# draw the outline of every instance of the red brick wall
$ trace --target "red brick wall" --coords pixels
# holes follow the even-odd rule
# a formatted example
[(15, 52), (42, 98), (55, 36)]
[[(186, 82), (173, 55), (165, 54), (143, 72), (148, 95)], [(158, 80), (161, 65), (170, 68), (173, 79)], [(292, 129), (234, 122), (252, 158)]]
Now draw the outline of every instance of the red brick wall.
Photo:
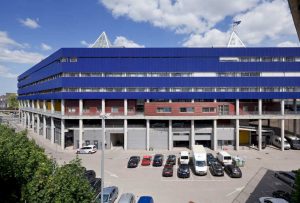
[[(105, 112), (107, 113), (111, 113), (115, 115), (124, 114), (124, 100), (105, 100)], [(118, 107), (118, 113), (112, 113), (111, 111), (112, 107)]]
[(100, 100), (83, 100), (83, 115), (95, 115), (100, 114), (101, 110), (102, 101)]
[[(79, 115), (79, 100), (65, 100), (65, 114), (68, 115)], [(71, 111), (73, 112), (69, 111), (69, 109), (72, 109), (70, 108), (75, 109), (75, 112)]]

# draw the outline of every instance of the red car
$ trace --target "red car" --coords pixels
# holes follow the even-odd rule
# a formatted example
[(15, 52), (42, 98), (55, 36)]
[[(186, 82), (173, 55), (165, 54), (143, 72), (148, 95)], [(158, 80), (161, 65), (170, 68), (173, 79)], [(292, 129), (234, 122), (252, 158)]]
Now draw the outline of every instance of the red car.
[(151, 162), (152, 157), (148, 155), (147, 155), (143, 156), (143, 158), (141, 164), (143, 166), (148, 166), (152, 163)]
[(166, 164), (163, 169), (162, 176), (165, 177), (172, 177), (173, 175), (173, 164)]

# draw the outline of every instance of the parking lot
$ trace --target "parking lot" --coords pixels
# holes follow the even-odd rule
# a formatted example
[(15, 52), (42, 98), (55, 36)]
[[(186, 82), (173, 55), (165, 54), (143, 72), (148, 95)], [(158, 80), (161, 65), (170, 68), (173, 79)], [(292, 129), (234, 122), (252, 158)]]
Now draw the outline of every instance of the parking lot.
[[(168, 154), (175, 154), (177, 157), (182, 148), (176, 148), (172, 151), (160, 150), (151, 151), (137, 150), (132, 150), (124, 151), (123, 149), (117, 148), (105, 152), (105, 186), (116, 185), (119, 189), (119, 196), (123, 193), (129, 192), (133, 193), (137, 197), (144, 195), (152, 195), (156, 203), (187, 203), (192, 202), (196, 203), (209, 202), (213, 203), (246, 202), (258, 202), (258, 198), (262, 196), (270, 196), (274, 190), (281, 189), (289, 192), (292, 189), (287, 185), (273, 176), (275, 170), (279, 170), (288, 171), (300, 168), (300, 164), (299, 159), (300, 151), (290, 150), (282, 152), (274, 147), (268, 147), (259, 153), (257, 150), (246, 148), (239, 151), (227, 150), (231, 155), (242, 157), (246, 162), (244, 167), (240, 167), (244, 177), (235, 179), (231, 178), (226, 174), (222, 177), (214, 177), (209, 173), (205, 176), (197, 176), (192, 173), (190, 178), (182, 179), (177, 177), (177, 169), (178, 165), (174, 166), (174, 177), (162, 177), (162, 167), (142, 166), (140, 165), (136, 168), (127, 169), (127, 163), (130, 156), (137, 155), (141, 157), (144, 155), (154, 155), (158, 153), (163, 154), (166, 160)], [(55, 145), (51, 144), (41, 136), (37, 136), (30, 131), (29, 137), (35, 139), (38, 144), (45, 148), (46, 153), (54, 157), (61, 164), (68, 162), (76, 157), (75, 150), (67, 150), (63, 151)], [(88, 169), (95, 170), (98, 177), (100, 177), (100, 172), (101, 152), (99, 151), (94, 154), (84, 155), (79, 155), (83, 165)], [(206, 149), (207, 151), (216, 155), (212, 150)]]

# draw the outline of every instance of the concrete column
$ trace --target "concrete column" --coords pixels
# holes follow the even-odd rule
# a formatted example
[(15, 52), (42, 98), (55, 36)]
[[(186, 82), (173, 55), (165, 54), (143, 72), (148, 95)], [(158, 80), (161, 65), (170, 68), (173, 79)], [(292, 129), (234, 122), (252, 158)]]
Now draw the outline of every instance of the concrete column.
[(46, 100), (43, 100), (43, 111), (46, 112), (47, 111), (46, 106)]
[(81, 116), (83, 112), (83, 101), (81, 98), (79, 101), (79, 115)]
[(54, 119), (55, 118), (51, 117), (51, 129), (50, 127), (51, 131), (50, 129), (51, 134), (51, 138), (49, 139), (51, 139), (51, 143), (54, 143), (54, 128), (55, 130), (54, 123)]
[(192, 98), (191, 103), (195, 103), (195, 100), (193, 99)]
[[(298, 128), (297, 123), (297, 119), (293, 119), (293, 131), (295, 132), (293, 132), (296, 137), (297, 135), (297, 126)], [(297, 114), (297, 101), (295, 98), (293, 101), (293, 107), (295, 115)]]
[(27, 129), (30, 129), (31, 119), (30, 114), (31, 113), (27, 112)]
[(262, 121), (260, 118), (258, 121), (258, 150), (261, 151), (262, 149)]
[(151, 101), (148, 99), (147, 98), (146, 103), (149, 103)]
[(214, 99), (213, 103), (214, 101), (216, 104), (217, 100), (218, 99)]
[(46, 140), (46, 116), (43, 116), (43, 136)]
[(63, 119), (61, 119), (61, 149), (63, 149), (64, 151), (65, 147), (65, 131), (64, 133), (65, 129), (65, 120)]
[(281, 101), (281, 115), (284, 115), (284, 111), (285, 111), (284, 107), (285, 103), (283, 99)]
[(124, 99), (124, 115), (127, 116), (128, 112), (128, 106), (127, 99)]
[(79, 119), (79, 147), (80, 149), (83, 145), (83, 120), (81, 119)]
[(236, 109), (236, 114), (238, 117), (239, 113), (239, 99), (236, 99), (236, 106), (235, 111)]
[(213, 143), (212, 141), (213, 150), (216, 151), (217, 149), (218, 144), (217, 133), (217, 121), (215, 118), (213, 121)]
[(149, 140), (150, 134), (150, 120), (146, 120), (146, 150), (149, 151), (150, 145), (150, 138)]
[(128, 123), (127, 119), (124, 119), (124, 150), (127, 150), (127, 139), (128, 135), (127, 137), (128, 133), (128, 129), (127, 131)]
[(193, 120), (191, 120), (191, 130), (190, 145), (190, 149), (192, 149), (192, 145), (196, 144), (195, 143), (195, 121)]
[(34, 104), (34, 100), (31, 100), (31, 108), (34, 109), (35, 109)]
[(39, 100), (35, 101), (37, 102), (37, 109), (40, 110), (41, 106), (40, 108), (40, 104)]
[(54, 108), (54, 100), (51, 100), (51, 113), (53, 114), (55, 109)]
[(168, 139), (169, 137), (168, 142), (168, 149), (171, 150), (172, 150), (173, 146), (173, 139), (172, 124), (172, 120), (169, 120), (168, 133)]
[(239, 141), (240, 143), (239, 138), (239, 119), (236, 119), (235, 125), (236, 123), (235, 129), (236, 143), (236, 150), (239, 151)]
[(40, 127), (40, 116), (41, 115), (37, 114), (37, 128), (36, 126), (37, 130), (37, 134), (40, 135), (39, 131)]
[(284, 151), (284, 142), (285, 128), (285, 120), (283, 119), (281, 119), (281, 151)]
[(65, 101), (63, 98), (61, 101), (61, 115), (64, 116), (65, 114)]
[(262, 99), (259, 99), (258, 102), (258, 114), (261, 115), (262, 115)]
[(170, 98), (168, 102), (171, 103), (172, 103), (172, 100)]
[(102, 99), (101, 108), (102, 114), (105, 114), (105, 99)]
[(31, 127), (34, 131), (35, 120), (35, 116), (34, 113), (31, 113)]

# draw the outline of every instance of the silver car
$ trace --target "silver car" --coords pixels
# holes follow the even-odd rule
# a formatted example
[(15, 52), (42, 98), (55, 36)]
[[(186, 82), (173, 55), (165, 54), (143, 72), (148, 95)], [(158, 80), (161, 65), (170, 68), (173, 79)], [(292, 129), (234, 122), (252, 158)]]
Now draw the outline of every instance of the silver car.
[(122, 194), (118, 202), (119, 203), (136, 203), (135, 196), (131, 193), (125, 193), (123, 194)]
[(289, 172), (280, 171), (276, 172), (275, 172), (274, 176), (281, 180), (292, 187), (295, 188), (295, 182), (296, 176), (293, 172)]
[[(107, 187), (103, 188), (103, 202), (106, 203), (114, 203), (118, 197), (118, 187), (114, 186), (109, 186), (111, 187)], [(100, 192), (96, 201), (98, 203), (98, 202), (100, 203), (101, 201), (101, 194)]]

